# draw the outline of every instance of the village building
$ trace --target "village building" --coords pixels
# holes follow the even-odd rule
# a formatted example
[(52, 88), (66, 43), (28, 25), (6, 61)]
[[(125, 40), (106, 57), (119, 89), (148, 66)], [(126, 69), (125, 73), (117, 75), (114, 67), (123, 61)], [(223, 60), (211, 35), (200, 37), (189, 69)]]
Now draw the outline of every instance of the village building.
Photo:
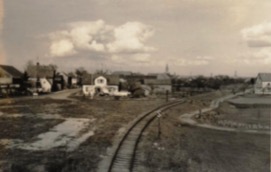
[(5, 96), (10, 95), (18, 93), (18, 92), (21, 87), (23, 82), (22, 77), (23, 75), (19, 70), (12, 66), (4, 65), (0, 65), (0, 96), (7, 95)]
[(63, 75), (57, 74), (56, 71), (55, 67), (54, 67), (51, 65), (40, 65), (38, 62), (37, 65), (33, 65), (28, 67), (26, 70), (27, 76), (28, 74), (30, 84), (33, 89), (36, 89), (35, 92), (49, 93), (53, 91), (56, 91), (64, 89), (65, 85), (65, 83)]
[(6, 65), (0, 65), (0, 84), (21, 84), (23, 74), (17, 69), (15, 67)]
[(83, 77), (83, 88), (82, 86), (83, 93), (84, 95), (93, 97), (95, 94), (104, 95), (108, 95), (113, 94), (119, 91), (119, 87), (120, 81), (119, 77), (115, 75), (103, 75), (93, 74), (95, 75), (88, 74)]
[(259, 73), (256, 79), (254, 87), (254, 93), (257, 94), (271, 94), (271, 73)]
[(79, 81), (77, 76), (75, 75), (77, 74), (71, 73), (69, 74), (68, 75), (68, 80), (67, 84), (68, 88), (77, 88), (78, 87), (78, 83)]
[(117, 75), (121, 77), (124, 77), (133, 75), (133, 72), (129, 71), (115, 71), (111, 74), (113, 75)]
[(170, 75), (166, 73), (159, 73), (157, 74), (150, 74), (148, 75), (153, 77), (152, 78), (148, 78), (144, 79), (144, 85), (147, 85), (151, 87), (152, 91), (152, 93), (167, 93), (165, 92), (171, 93), (172, 91), (172, 81)]

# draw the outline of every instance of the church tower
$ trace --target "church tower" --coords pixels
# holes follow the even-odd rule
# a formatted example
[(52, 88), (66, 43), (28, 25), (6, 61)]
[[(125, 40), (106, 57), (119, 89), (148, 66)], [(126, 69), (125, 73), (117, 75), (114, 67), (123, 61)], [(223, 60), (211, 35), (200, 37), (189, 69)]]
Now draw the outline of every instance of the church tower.
[(166, 64), (165, 73), (169, 74), (169, 68), (168, 64)]

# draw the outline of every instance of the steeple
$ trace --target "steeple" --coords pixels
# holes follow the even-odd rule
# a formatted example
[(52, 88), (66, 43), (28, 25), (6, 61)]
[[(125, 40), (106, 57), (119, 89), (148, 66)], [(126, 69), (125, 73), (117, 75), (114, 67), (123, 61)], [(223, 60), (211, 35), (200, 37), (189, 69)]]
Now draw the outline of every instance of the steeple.
[(169, 74), (169, 68), (168, 64), (166, 64), (165, 73)]

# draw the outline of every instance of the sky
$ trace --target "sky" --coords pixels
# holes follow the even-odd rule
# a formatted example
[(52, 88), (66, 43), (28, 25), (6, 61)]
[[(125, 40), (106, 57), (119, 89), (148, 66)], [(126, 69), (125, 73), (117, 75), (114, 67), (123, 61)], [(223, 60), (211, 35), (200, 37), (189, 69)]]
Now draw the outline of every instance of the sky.
[(164, 72), (168, 63), (170, 72), (182, 75), (216, 75), (221, 74), (234, 75), (235, 71), (240, 76), (254, 76), (259, 72), (271, 72), (271, 0), (265, 0), (154, 0), (41, 0), (0, 0), (0, 63), (4, 64), (13, 65), (23, 71), (28, 60), (45, 64), (55, 63), (62, 71), (71, 71), (79, 67), (83, 67), (91, 72), (101, 69), (112, 71), (120, 70), (147, 73), (155, 73)]

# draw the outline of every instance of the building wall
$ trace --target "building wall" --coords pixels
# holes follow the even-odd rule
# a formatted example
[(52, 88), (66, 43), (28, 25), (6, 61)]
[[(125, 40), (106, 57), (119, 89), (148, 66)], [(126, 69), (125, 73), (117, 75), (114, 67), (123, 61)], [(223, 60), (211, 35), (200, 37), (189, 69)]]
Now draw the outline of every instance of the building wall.
[(45, 93), (50, 93), (52, 88), (52, 86), (46, 78), (41, 78), (40, 80), (42, 88), (42, 92)]
[[(50, 82), (45, 78), (40, 78), (41, 90), (41, 92), (46, 93), (50, 93), (52, 88), (52, 86)], [(29, 78), (29, 82), (30, 80), (35, 86), (36, 81), (37, 83), (37, 78)]]
[(0, 84), (12, 84), (12, 78), (2, 77), (0, 77)]
[(83, 85), (82, 90), (84, 95), (86, 95), (90, 96), (95, 94), (95, 86), (93, 85)]
[(259, 79), (257, 79), (257, 80), (254, 87), (254, 93), (257, 94), (271, 94), (271, 81), (269, 82), (263, 82)]
[(152, 93), (166, 93), (168, 91), (170, 94), (172, 91), (172, 86), (170, 85), (156, 85), (154, 86), (152, 91), (154, 92)]
[(118, 91), (118, 86), (107, 86), (107, 88), (110, 94), (111, 93), (118, 92), (119, 90)]
[(262, 88), (265, 88), (270, 87), (271, 89), (271, 81), (269, 82), (262, 82)]
[(99, 77), (97, 77), (94, 81), (95, 86), (103, 87), (107, 86), (107, 79), (101, 76)]

